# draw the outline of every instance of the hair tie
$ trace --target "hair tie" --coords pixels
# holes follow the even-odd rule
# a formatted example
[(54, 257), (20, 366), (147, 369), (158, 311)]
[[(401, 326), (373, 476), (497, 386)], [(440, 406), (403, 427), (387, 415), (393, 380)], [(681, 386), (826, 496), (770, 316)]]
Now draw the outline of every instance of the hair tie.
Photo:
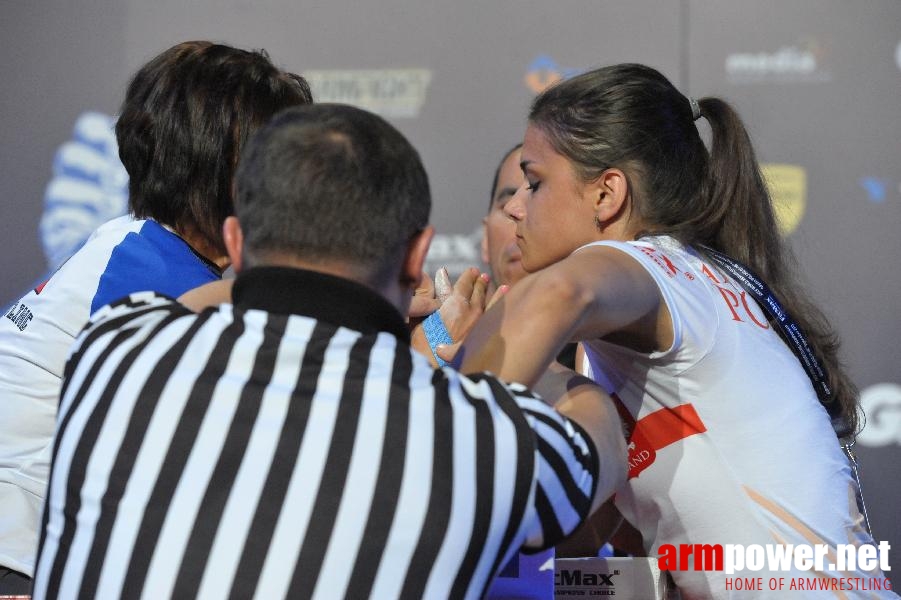
[(689, 97), (688, 100), (691, 108), (693, 120), (698, 120), (701, 116), (701, 110), (698, 102), (694, 97)]

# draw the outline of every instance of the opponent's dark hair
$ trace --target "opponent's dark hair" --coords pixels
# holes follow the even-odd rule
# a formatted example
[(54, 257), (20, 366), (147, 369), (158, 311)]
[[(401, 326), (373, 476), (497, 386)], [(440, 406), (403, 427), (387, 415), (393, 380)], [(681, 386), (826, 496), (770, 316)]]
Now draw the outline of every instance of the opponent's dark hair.
[(493, 206), (501, 169), (506, 160), (515, 152), (522, 148), (522, 143), (518, 143), (505, 153), (495, 169), (489, 198), (488, 211), (490, 212)]
[(641, 64), (620, 64), (587, 72), (549, 88), (534, 100), (528, 121), (544, 133), (554, 149), (569, 160), (583, 181), (592, 181), (608, 168), (616, 167), (626, 173), (633, 199), (633, 214), (646, 235), (669, 234), (689, 246), (707, 245), (749, 266), (769, 285), (787, 310), (795, 317), (827, 372), (833, 402), (838, 402), (849, 430), (858, 431), (858, 391), (838, 361), (838, 336), (816, 305), (804, 294), (794, 275), (795, 261), (779, 232), (772, 204), (747, 131), (738, 115), (728, 103), (712, 96), (698, 100), (700, 113), (711, 126), (711, 141), (709, 153), (697, 128), (690, 101), (659, 72)]
[(360, 265), (374, 272), (397, 265), (397, 258), (411, 238), (427, 226), (431, 207), (428, 178), (417, 152), (405, 137), (381, 117), (351, 106), (335, 104), (318, 104), (289, 109), (279, 114), (250, 140), (241, 158), (236, 177), (236, 214), (242, 225), (246, 253), (259, 258), (268, 253), (288, 254), (310, 261), (337, 259)]
[(222, 223), (233, 211), (232, 194), (233, 176), (240, 151), (248, 136), (282, 108), (313, 102), (309, 85), (301, 76), (281, 70), (273, 65), (265, 51), (247, 51), (206, 41), (189, 41), (171, 47), (148, 62), (134, 76), (129, 84), (116, 126), (119, 155), (129, 175), (129, 209), (138, 218), (151, 218), (180, 232), (192, 230), (205, 238), (211, 246), (225, 253), (221, 235)]

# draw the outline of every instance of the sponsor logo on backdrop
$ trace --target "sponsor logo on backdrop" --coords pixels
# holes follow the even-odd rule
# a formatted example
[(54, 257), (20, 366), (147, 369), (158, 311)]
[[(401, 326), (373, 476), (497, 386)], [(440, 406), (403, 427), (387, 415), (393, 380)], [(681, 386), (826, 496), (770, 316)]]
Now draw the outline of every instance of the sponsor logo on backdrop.
[(866, 176), (859, 179), (860, 186), (865, 190), (871, 202), (877, 203), (881, 203), (885, 202), (890, 181), (883, 178)]
[(56, 153), (53, 164), (53, 176), (45, 189), (44, 208), (40, 223), (40, 235), (49, 270), (54, 270), (83, 245), (92, 232), (102, 223), (126, 213), (128, 196), (128, 175), (118, 156), (118, 148), (114, 130), (115, 119), (105, 114), (89, 111), (77, 117), (71, 139), (60, 146)]
[(725, 58), (725, 69), (728, 81), (733, 84), (798, 83), (822, 83), (831, 81), (832, 76), (826, 67), (825, 49), (822, 44), (812, 38), (806, 38), (795, 44), (782, 46), (774, 49), (732, 53)]
[(879, 383), (866, 388), (860, 393), (860, 402), (866, 416), (866, 423), (864, 428), (857, 438), (860, 444), (870, 447), (878, 447), (894, 445), (901, 445), (901, 385), (893, 383)]
[(869, 200), (873, 203), (880, 204), (884, 203), (888, 200), (890, 195), (896, 194), (901, 197), (901, 182), (896, 183), (888, 178), (872, 176), (863, 176), (858, 181), (859, 185), (866, 193)]
[(426, 271), (432, 276), (437, 269), (443, 267), (447, 268), (452, 280), (469, 267), (481, 265), (481, 249), (482, 229), (480, 225), (469, 234), (435, 234), (426, 261)]
[(766, 182), (772, 198), (776, 216), (782, 235), (786, 236), (794, 232), (804, 217), (806, 206), (807, 189), (805, 169), (796, 165), (767, 163), (761, 165), (761, 171)]
[(560, 67), (549, 55), (540, 55), (529, 65), (524, 80), (527, 87), (536, 95), (540, 93), (552, 85), (562, 80), (574, 76), (582, 71), (578, 69)]
[(316, 101), (350, 104), (370, 111), (387, 118), (414, 118), (418, 117), (424, 104), (432, 75), (431, 70), (422, 68), (399, 69), (311, 70), (303, 74), (310, 84)]

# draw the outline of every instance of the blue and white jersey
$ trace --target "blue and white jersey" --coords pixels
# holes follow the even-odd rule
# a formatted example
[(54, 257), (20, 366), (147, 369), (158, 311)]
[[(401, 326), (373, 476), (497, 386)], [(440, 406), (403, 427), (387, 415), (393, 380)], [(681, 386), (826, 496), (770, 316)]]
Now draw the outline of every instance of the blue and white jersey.
[(40, 516), (47, 480), (63, 369), (73, 341), (96, 309), (134, 292), (151, 290), (175, 297), (194, 287), (219, 279), (221, 275), (217, 267), (199, 255), (181, 238), (154, 221), (136, 220), (126, 216), (108, 222), (97, 229), (84, 246), (59, 268), (51, 278), (2, 311), (0, 322), (0, 565), (32, 575)]

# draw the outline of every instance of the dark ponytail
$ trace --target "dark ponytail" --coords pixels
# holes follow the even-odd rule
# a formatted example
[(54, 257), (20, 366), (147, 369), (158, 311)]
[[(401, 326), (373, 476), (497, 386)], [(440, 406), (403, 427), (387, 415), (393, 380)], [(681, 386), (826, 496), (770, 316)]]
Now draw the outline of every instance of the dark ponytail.
[(853, 437), (860, 430), (857, 388), (845, 372), (838, 358), (839, 338), (824, 314), (806, 294), (798, 283), (797, 266), (793, 255), (779, 232), (771, 200), (748, 134), (740, 118), (730, 105), (718, 98), (705, 98), (699, 101), (702, 115), (711, 127), (711, 144), (705, 190), (709, 212), (704, 219), (699, 218), (699, 229), (714, 224), (709, 245), (747, 265), (764, 280), (797, 322), (824, 368), (832, 395), (828, 402), (839, 406), (841, 417), (834, 425), (836, 431)]
[(746, 129), (736, 112), (724, 100), (708, 97), (699, 101), (700, 115), (708, 121), (712, 133), (709, 153), (695, 125), (696, 112), (691, 102), (655, 69), (638, 64), (623, 64), (590, 71), (549, 88), (534, 100), (528, 121), (543, 132), (556, 151), (568, 158), (583, 181), (590, 181), (612, 166), (623, 170), (629, 179), (634, 215), (644, 235), (669, 234), (689, 247), (709, 246), (747, 265), (761, 277), (795, 318), (826, 371), (832, 395), (830, 402), (839, 403), (847, 431), (859, 431), (857, 390), (838, 361), (838, 337), (820, 309), (808, 299), (797, 282), (793, 258), (779, 232), (773, 207)]
[(705, 239), (698, 240), (752, 267), (766, 282), (778, 278), (783, 260), (783, 242), (779, 233), (771, 201), (747, 132), (736, 112), (725, 102), (717, 98), (700, 99), (701, 114), (709, 123), (711, 130), (711, 145), (703, 194), (703, 209), (689, 224), (692, 230), (704, 232)]

